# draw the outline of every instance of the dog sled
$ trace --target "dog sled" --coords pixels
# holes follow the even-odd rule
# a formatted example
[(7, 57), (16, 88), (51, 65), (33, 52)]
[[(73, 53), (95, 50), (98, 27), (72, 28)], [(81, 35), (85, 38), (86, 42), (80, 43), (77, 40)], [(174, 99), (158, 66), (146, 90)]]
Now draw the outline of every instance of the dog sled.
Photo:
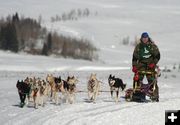
[(131, 102), (131, 101), (140, 102), (145, 102), (149, 101), (145, 98), (148, 97), (149, 97), (152, 102), (158, 102), (159, 100), (159, 89), (157, 83), (157, 78), (160, 77), (160, 73), (156, 71), (155, 72), (145, 71), (140, 71), (137, 73), (145, 75), (151, 75), (155, 76), (155, 77), (151, 83), (145, 84), (141, 81), (135, 81), (133, 84), (133, 88), (130, 88), (125, 91), (125, 97), (126, 101)]

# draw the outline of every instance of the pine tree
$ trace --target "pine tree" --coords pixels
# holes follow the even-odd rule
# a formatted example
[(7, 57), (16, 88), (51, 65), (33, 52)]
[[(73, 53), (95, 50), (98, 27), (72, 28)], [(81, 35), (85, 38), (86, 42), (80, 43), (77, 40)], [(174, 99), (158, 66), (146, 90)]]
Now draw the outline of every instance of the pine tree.
[(47, 57), (48, 53), (48, 47), (46, 43), (44, 43), (42, 51), (42, 55), (46, 55)]
[(5, 46), (7, 46), (6, 43), (5, 36), (6, 32), (5, 34), (6, 29), (7, 28), (3, 26), (2, 28), (1, 26), (0, 37), (0, 48), (4, 50), (5, 50)]
[(65, 57), (69, 56), (68, 55), (68, 47), (67, 42), (64, 42), (61, 54)]
[(2, 32), (2, 27), (0, 27), (0, 49), (2, 49), (2, 39), (3, 41)]
[(14, 22), (19, 22), (19, 16), (17, 12), (15, 13), (17, 14), (13, 15), (12, 20)]
[(8, 49), (9, 50), (10, 50), (14, 52), (18, 52), (18, 43), (16, 31), (15, 25), (13, 23), (11, 24), (12, 23), (8, 24), (7, 29), (8, 27), (8, 31), (6, 35), (7, 36), (6, 38), (8, 45), (7, 43)]
[(1, 29), (1, 48), (4, 50), (10, 50), (14, 52), (18, 52), (19, 47), (17, 37), (15, 25), (12, 23), (8, 23), (6, 26)]
[(52, 50), (52, 37), (51, 33), (48, 34), (47, 47), (49, 52), (53, 51)]

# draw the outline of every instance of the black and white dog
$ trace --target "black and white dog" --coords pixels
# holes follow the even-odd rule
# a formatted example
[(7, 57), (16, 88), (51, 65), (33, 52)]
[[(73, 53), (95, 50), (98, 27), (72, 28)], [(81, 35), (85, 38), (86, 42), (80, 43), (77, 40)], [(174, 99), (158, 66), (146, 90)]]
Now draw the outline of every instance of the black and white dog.
[(63, 80), (65, 93), (66, 93), (66, 102), (70, 102), (68, 103), (73, 104), (75, 101), (76, 85), (78, 81), (74, 76), (70, 77), (71, 76), (68, 76), (67, 81)]
[(119, 94), (119, 90), (121, 87), (122, 91), (126, 88), (126, 84), (123, 83), (122, 79), (118, 78), (115, 78), (115, 76), (112, 76), (110, 73), (108, 80), (108, 81), (110, 88), (111, 97), (113, 98), (113, 91), (116, 91), (116, 96), (115, 101), (118, 102)]

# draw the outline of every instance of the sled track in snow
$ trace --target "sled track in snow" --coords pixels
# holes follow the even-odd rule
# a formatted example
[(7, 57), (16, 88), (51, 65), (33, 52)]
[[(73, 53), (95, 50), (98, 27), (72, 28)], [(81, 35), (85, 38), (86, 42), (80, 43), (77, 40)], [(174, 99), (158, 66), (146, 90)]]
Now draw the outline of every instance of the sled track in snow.
[[(142, 108), (146, 108), (151, 107), (151, 105), (157, 104), (155, 103), (157, 102), (153, 103), (152, 102), (146, 103), (126, 102), (121, 99), (121, 101), (117, 103), (113, 102), (106, 102), (102, 101), (95, 103), (77, 102), (74, 104), (66, 104), (62, 103), (61, 105), (54, 105), (49, 103), (44, 107), (39, 107), (39, 109), (34, 109), (29, 112), (23, 112), (19, 115), (10, 121), (5, 124), (6, 125), (12, 124), (15, 125), (23, 125), (27, 123), (35, 125), (43, 124), (44, 125), (55, 124), (53, 123), (64, 125), (72, 125), (76, 123), (86, 122), (86, 120), (89, 121), (93, 121), (102, 117), (103, 117), (108, 114), (119, 113), (117, 112), (125, 111), (129, 112), (132, 110), (138, 110)], [(164, 104), (169, 101), (176, 100), (177, 100), (177, 98), (169, 99), (163, 98), (161, 102), (158, 103)], [(21, 111), (25, 110), (30, 107), (23, 107)], [(101, 97), (99, 100), (103, 100)]]
[[(116, 104), (115, 101), (113, 104), (113, 102), (109, 104), (108, 102), (106, 103), (103, 102), (94, 104), (92, 103), (89, 104), (85, 103), (81, 102), (83, 103), (77, 103), (72, 105), (68, 104), (63, 104), (56, 106), (51, 105), (40, 108), (36, 110), (34, 109), (33, 111), (24, 113), (16, 117), (6, 124), (5, 125), (11, 124), (12, 123), (15, 125), (22, 125), (26, 123), (31, 123), (33, 120), (33, 124), (37, 125), (43, 123), (43, 125), (49, 124), (53, 124), (53, 122), (57, 120), (59, 121), (61, 125), (72, 125), (70, 124), (76, 121), (92, 117), (92, 121), (97, 118), (102, 116), (103, 114), (110, 113), (118, 112), (121, 110), (129, 110), (132, 108), (136, 108), (140, 106), (144, 105), (147, 103), (142, 104), (138, 103), (132, 103), (120, 102)], [(91, 108), (86, 109), (86, 107), (87, 105), (91, 107)], [(79, 110), (79, 106), (83, 108)]]

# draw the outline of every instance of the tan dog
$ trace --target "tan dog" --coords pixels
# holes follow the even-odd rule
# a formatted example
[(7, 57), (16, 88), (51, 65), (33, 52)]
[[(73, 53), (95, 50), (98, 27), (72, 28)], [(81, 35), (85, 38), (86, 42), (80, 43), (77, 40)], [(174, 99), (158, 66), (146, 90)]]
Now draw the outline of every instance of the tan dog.
[(31, 96), (33, 97), (34, 107), (35, 108), (37, 109), (39, 104), (40, 92), (40, 81), (38, 80), (36, 81), (32, 84), (31, 91)]
[(59, 104), (59, 98), (61, 97), (58, 96), (58, 92), (60, 92), (64, 93), (64, 89), (63, 84), (64, 84), (62, 79), (60, 78), (62, 77), (56, 78), (58, 77), (53, 77), (52, 73), (51, 75), (47, 75), (46, 80), (48, 82), (51, 89), (50, 90), (50, 94), (51, 100), (55, 102), (55, 104)]
[(100, 89), (100, 81), (97, 80), (96, 75), (97, 74), (91, 74), (90, 78), (89, 78), (87, 87), (88, 91), (88, 95), (91, 101), (95, 102)]
[(44, 106), (45, 102), (45, 98), (47, 94), (46, 95), (46, 91), (47, 89), (46, 84), (44, 80), (41, 81), (39, 77), (37, 80), (34, 76), (34, 78), (28, 78), (28, 77), (25, 79), (26, 83), (27, 81), (29, 85), (30, 83), (31, 88), (30, 92), (28, 96), (27, 105), (31, 100), (34, 104), (34, 108), (38, 108), (39, 104), (42, 106)]
[(56, 97), (53, 97), (54, 93), (52, 92), (55, 92), (55, 83), (54, 78), (52, 74), (48, 74), (46, 78), (46, 80), (49, 84), (48, 90), (48, 94), (52, 101), (54, 98)]
[(44, 106), (47, 100), (48, 96), (48, 89), (49, 85), (46, 81), (45, 83), (45, 80), (41, 80), (43, 81), (39, 81), (40, 85), (40, 93), (39, 104), (42, 106)]

